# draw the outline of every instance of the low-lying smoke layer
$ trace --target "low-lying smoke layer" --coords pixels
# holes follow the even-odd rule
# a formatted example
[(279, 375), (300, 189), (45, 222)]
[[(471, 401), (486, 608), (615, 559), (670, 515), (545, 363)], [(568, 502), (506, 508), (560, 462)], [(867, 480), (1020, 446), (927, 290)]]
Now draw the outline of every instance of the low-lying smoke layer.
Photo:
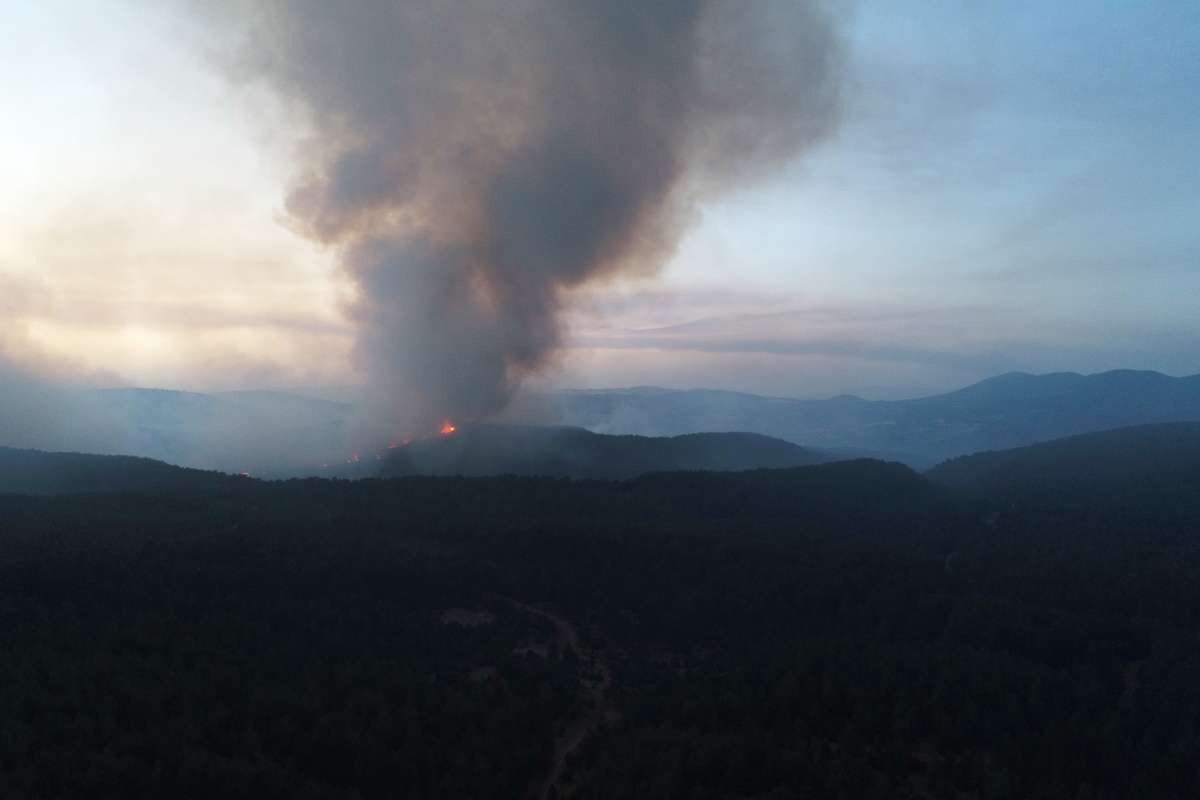
[(264, 81), (309, 121), (287, 207), (306, 235), (335, 246), (358, 291), (353, 310), (360, 327), (358, 353), (394, 417), (387, 424), (427, 427), (437, 418), (478, 419), (501, 409), (522, 377), (543, 365), (561, 341), (560, 309), (570, 288), (624, 270), (651, 270), (672, 251), (693, 202), (798, 153), (830, 131), (835, 116), (838, 52), (831, 12), (823, 3), (803, 0), (457, 0), (354, 0), (226, 0), (204, 11), (241, 32), (238, 69)]

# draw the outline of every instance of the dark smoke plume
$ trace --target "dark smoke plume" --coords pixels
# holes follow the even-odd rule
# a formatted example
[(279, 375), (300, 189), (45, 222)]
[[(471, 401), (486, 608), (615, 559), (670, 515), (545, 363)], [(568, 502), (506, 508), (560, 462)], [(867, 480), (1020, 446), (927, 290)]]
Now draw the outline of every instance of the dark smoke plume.
[(203, 9), (241, 34), (237, 68), (244, 76), (262, 80), (305, 117), (311, 130), (299, 149), (301, 162), (286, 206), (306, 235), (335, 246), (359, 293), (353, 311), (360, 326), (359, 355), (396, 415), (391, 423), (426, 426), (436, 418), (478, 419), (503, 408), (521, 377), (543, 365), (561, 341), (560, 309), (570, 288), (622, 270), (653, 270), (672, 250), (694, 202), (793, 156), (828, 133), (834, 123), (839, 55), (832, 12), (824, 3), (800, 0), (222, 0)]

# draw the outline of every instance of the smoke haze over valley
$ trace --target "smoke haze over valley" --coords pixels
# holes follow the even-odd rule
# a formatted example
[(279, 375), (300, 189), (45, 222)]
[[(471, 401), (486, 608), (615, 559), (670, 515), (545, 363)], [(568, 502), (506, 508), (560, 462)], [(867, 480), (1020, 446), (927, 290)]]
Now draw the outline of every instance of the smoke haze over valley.
[[(462, 467), (468, 473), (540, 470), (536, 459), (517, 469), (504, 453), (507, 446), (569, 460), (573, 449), (591, 447), (583, 440), (554, 438), (549, 431), (563, 427), (610, 436), (667, 437), (705, 433), (753, 433), (814, 451), (822, 460), (868, 456), (904, 462), (918, 468), (982, 450), (1010, 448), (1092, 431), (1173, 421), (1200, 420), (1200, 376), (1177, 378), (1152, 372), (1118, 371), (1095, 374), (1005, 374), (950, 393), (903, 400), (876, 401), (845, 395), (822, 399), (795, 399), (710, 390), (675, 390), (651, 387), (522, 394), (497, 420), (497, 434), (479, 434), (491, 443), (490, 468)], [(6, 446), (143, 456), (185, 466), (266, 477), (313, 476), (370, 476), (380, 472), (393, 451), (408, 440), (434, 442), (435, 452), (476, 445), (437, 443), (440, 438), (465, 438), (470, 425), (448, 437), (433, 427), (414, 437), (395, 437), (373, 448), (356, 449), (355, 432), (360, 416), (353, 391), (304, 394), (283, 392), (192, 393), (143, 389), (92, 389), (24, 379), (7, 396)], [(607, 455), (598, 473), (630, 474), (618, 449)], [(546, 435), (523, 440), (520, 426), (550, 426)], [(737, 463), (742, 442), (728, 446), (728, 463)], [(430, 472), (455, 472), (454, 459), (442, 463)], [(742, 463), (757, 467), (778, 463), (769, 459)], [(504, 425), (515, 425), (513, 438), (503, 438)], [(544, 474), (559, 474), (560, 467), (544, 467)]]

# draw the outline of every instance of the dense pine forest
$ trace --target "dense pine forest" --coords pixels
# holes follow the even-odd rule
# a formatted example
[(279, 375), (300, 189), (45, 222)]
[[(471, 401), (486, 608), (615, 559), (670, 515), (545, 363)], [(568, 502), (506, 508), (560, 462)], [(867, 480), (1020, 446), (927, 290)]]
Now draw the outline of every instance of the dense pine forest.
[[(4, 798), (110, 797), (385, 798), (1065, 798), (1194, 797), (1200, 790), (1200, 456), (1187, 430), (1158, 428), (1066, 441), (1043, 451), (985, 455), (922, 476), (900, 465), (868, 460), (738, 473), (660, 473), (622, 482), (526, 478), (433, 478), (265, 483), (189, 472), (141, 484), (109, 480), (89, 494), (0, 496), (0, 779)], [(1123, 451), (1156, 454), (1111, 464), (1113, 435)], [(1103, 461), (1090, 480), (1065, 480), (1074, 468)]]

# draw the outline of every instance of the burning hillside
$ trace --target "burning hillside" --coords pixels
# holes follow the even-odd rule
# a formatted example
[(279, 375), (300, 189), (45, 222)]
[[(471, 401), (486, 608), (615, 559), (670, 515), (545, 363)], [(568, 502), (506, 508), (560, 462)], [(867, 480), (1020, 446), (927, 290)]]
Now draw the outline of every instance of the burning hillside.
[(722, 471), (803, 466), (834, 460), (830, 456), (779, 440), (754, 434), (722, 433), (689, 435), (667, 438), (598, 435), (580, 428), (470, 425), (450, 436), (445, 435), (415, 440), (406, 446), (387, 451), (378, 474), (385, 477), (416, 474), (477, 476), (505, 474), (533, 475), (616, 480), (656, 471), (701, 470)]

